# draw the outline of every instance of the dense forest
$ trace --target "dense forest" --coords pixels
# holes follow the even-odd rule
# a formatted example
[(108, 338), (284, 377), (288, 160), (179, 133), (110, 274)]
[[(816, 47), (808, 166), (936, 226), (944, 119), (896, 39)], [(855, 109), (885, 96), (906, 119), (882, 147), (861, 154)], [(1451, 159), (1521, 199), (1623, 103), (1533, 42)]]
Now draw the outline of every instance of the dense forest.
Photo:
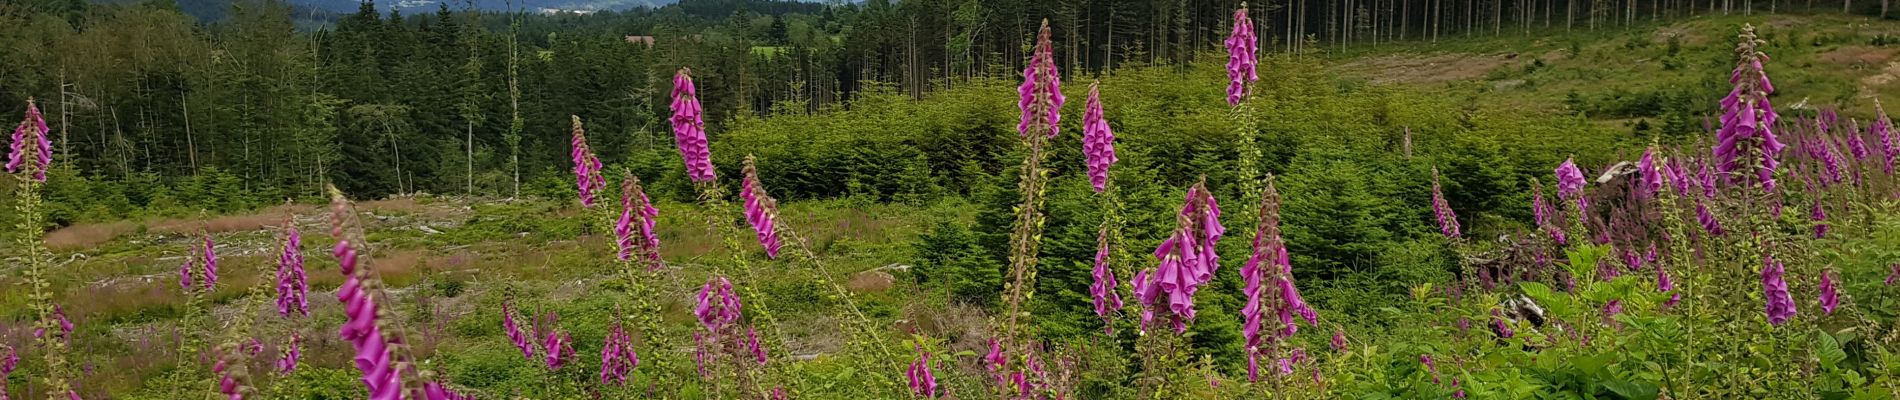
[[(1074, 81), (1126, 66), (1185, 66), (1220, 43), (1236, 1), (974, 1), (936, 0), (818, 4), (782, 1), (687, 1), (658, 9), (546, 14), (481, 12), (444, 2), (433, 14), (382, 13), (374, 2), (363, 2), (358, 12), (313, 20), (278, 0), (238, 0), (215, 22), (195, 21), (169, 0), (112, 5), (59, 0), (30, 0), (0, 5), (0, 59), (0, 108), (19, 109), (27, 98), (37, 98), (55, 118), (59, 151), (77, 177), (132, 186), (176, 186), (179, 179), (235, 180), (247, 196), (215, 209), (276, 203), (280, 198), (317, 195), (319, 182), (332, 180), (348, 192), (371, 197), (414, 192), (475, 193), (508, 197), (559, 170), (568, 114), (587, 116), (598, 135), (598, 147), (613, 155), (663, 148), (664, 77), (685, 65), (701, 77), (713, 130), (736, 118), (849, 108), (867, 92), (891, 91), (915, 98), (987, 79), (1010, 78), (1020, 72), (1029, 35), (1040, 20), (1049, 20), (1062, 72)], [(1887, 16), (1886, 2), (1844, 0), (1839, 4), (1738, 1), (1497, 1), (1312, 1), (1256, 3), (1252, 13), (1265, 51), (1298, 54), (1473, 36), (1534, 35), (1573, 30), (1612, 30), (1698, 15), (1832, 10)], [(101, 218), (124, 215), (152, 200), (133, 195), (99, 211)], [(53, 218), (64, 224), (89, 211), (77, 210)]]

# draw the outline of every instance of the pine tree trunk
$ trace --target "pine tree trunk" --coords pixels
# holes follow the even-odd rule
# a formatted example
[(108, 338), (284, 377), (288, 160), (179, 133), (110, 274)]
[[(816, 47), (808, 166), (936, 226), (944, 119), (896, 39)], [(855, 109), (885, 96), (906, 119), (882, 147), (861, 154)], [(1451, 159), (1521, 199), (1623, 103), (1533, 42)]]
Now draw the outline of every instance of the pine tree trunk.
[(465, 194), (472, 196), (474, 183), (473, 172), (473, 150), (472, 131), (473, 121), (469, 120), (466, 126), (467, 132), (466, 141), (467, 145), (466, 149), (467, 161), (467, 186)]

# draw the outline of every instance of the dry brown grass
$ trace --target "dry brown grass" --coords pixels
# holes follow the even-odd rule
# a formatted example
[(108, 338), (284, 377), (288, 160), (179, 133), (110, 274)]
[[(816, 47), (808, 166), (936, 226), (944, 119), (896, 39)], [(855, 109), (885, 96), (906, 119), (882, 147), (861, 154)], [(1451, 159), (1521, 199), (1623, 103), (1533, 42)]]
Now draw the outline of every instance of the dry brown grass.
[(224, 233), (253, 231), (282, 224), (287, 215), (316, 213), (318, 208), (307, 205), (279, 205), (244, 214), (221, 216), (208, 219), (157, 219), (142, 221), (124, 221), (101, 223), (81, 223), (56, 230), (46, 234), (45, 241), (50, 249), (57, 251), (72, 251), (94, 247), (138, 231), (143, 225), (149, 233), (164, 234), (183, 234), (203, 231), (215, 234)]

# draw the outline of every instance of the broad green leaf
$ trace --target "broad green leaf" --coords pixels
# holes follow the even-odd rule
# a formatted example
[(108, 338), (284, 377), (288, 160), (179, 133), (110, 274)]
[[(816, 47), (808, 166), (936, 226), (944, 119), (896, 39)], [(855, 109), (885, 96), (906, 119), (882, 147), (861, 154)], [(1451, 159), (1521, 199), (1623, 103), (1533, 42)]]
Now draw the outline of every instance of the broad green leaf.
[(1659, 394), (1659, 389), (1655, 384), (1617, 380), (1603, 382), (1603, 386), (1618, 395), (1626, 399), (1637, 400), (1652, 400), (1657, 398)]
[(1823, 367), (1832, 368), (1845, 360), (1847, 356), (1841, 347), (1840, 343), (1831, 335), (1823, 333), (1823, 334), (1814, 335), (1815, 339), (1813, 344), (1816, 355), (1820, 360)]

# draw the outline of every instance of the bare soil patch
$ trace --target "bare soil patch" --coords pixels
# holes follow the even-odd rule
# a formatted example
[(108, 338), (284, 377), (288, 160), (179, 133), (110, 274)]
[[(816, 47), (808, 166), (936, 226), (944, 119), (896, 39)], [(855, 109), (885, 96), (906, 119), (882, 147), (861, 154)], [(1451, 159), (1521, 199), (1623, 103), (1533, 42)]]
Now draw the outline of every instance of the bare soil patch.
[(1395, 55), (1366, 58), (1338, 65), (1341, 70), (1357, 72), (1374, 83), (1433, 83), (1481, 78), (1487, 73), (1509, 62), (1509, 58), (1503, 55), (1457, 54), (1437, 54), (1433, 55)]

